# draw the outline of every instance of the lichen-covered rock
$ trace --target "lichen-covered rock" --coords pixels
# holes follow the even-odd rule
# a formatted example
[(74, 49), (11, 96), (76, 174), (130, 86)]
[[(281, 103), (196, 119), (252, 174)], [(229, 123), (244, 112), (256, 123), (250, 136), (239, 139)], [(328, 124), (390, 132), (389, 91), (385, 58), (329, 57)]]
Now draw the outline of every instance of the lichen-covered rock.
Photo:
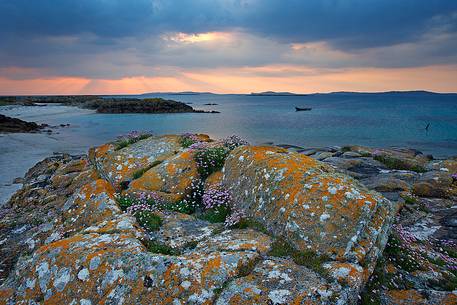
[(329, 285), (325, 279), (311, 270), (285, 259), (271, 258), (263, 261), (258, 264), (249, 275), (234, 280), (228, 286), (220, 295), (216, 302), (217, 305), (230, 304), (326, 304), (348, 304), (342, 299), (337, 303), (336, 301), (340, 296), (341, 285)]
[(136, 171), (146, 168), (158, 161), (162, 161), (174, 155), (181, 149), (180, 140), (180, 136), (172, 135), (167, 136), (152, 137), (139, 141), (121, 149), (117, 150), (115, 144), (106, 144), (96, 148), (92, 148), (89, 152), (89, 157), (92, 163), (94, 164), (101, 176), (103, 178), (111, 182), (114, 186), (118, 186), (123, 181), (127, 181), (131, 179)]
[(169, 212), (166, 211), (157, 213), (161, 218), (163, 222), (158, 231), (148, 233), (151, 239), (156, 240), (163, 244), (165, 244), (174, 249), (181, 251), (188, 247), (208, 238), (218, 231), (222, 228), (222, 224), (212, 224), (206, 221), (198, 219), (194, 216), (175, 212)]
[(199, 180), (199, 176), (196, 163), (194, 159), (194, 153), (190, 150), (186, 150), (164, 161), (160, 164), (148, 170), (139, 178), (130, 182), (129, 189), (125, 192), (130, 193), (153, 192), (163, 199), (163, 201), (173, 203), (184, 199), (186, 195), (189, 195), (196, 185)]
[(415, 195), (425, 197), (431, 197), (446, 198), (457, 195), (457, 185), (454, 185), (453, 179), (448, 172), (438, 171), (432, 171), (422, 174), (420, 177), (413, 185), (413, 191)]
[(212, 173), (205, 181), (204, 190), (217, 188), (221, 185), (222, 181), (223, 174), (221, 171), (217, 171), (217, 172)]
[(235, 203), (250, 216), (263, 223), (272, 234), (285, 237), (297, 248), (305, 251), (310, 250), (329, 255), (335, 259), (351, 261), (368, 266), (372, 265), (382, 250), (387, 238), (387, 233), (396, 211), (396, 206), (376, 193), (371, 192), (351, 178), (337, 173), (329, 166), (297, 153), (289, 153), (282, 149), (271, 147), (242, 147), (233, 151), (227, 159), (224, 169), (223, 184), (230, 189)]
[(202, 304), (210, 302), (225, 282), (241, 273), (244, 268), (258, 259), (258, 254), (252, 251), (191, 253), (180, 256), (171, 256), (149, 253), (137, 239), (128, 234), (106, 234), (86, 233), (67, 238), (42, 247), (36, 251), (34, 256), (19, 262), (15, 276), (7, 284), (16, 288), (12, 295), (7, 288), (3, 290), (10, 301), (21, 304), (33, 301), (43, 301), (47, 303), (68, 304), (73, 302), (97, 304), (170, 304), (174, 302), (196, 304)]
[[(75, 190), (94, 178), (94, 171), (90, 168), (86, 158), (82, 156), (72, 156), (65, 154), (51, 157), (39, 162), (27, 172), (23, 180), (24, 185), (5, 205), (0, 208), (0, 258), (0, 284), (4, 280), (21, 254), (33, 252), (39, 246), (59, 235), (57, 228), (62, 222), (62, 208), (67, 199), (72, 196)], [(64, 183), (56, 183), (56, 181), (64, 181)]]

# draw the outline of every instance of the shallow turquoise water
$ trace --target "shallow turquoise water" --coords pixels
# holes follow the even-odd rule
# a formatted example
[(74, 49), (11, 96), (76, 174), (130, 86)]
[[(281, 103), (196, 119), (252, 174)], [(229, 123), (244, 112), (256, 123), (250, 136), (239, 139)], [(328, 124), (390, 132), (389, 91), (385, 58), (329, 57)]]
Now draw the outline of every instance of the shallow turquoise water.
[[(133, 130), (151, 131), (157, 134), (172, 133), (197, 132), (207, 133), (216, 138), (237, 134), (255, 144), (270, 142), (278, 144), (293, 144), (305, 147), (319, 147), (337, 145), (355, 144), (376, 147), (398, 146), (415, 148), (438, 157), (457, 155), (457, 95), (422, 95), (408, 94), (391, 96), (383, 94), (373, 95), (270, 96), (219, 95), (161, 95), (161, 97), (190, 103), (195, 109), (216, 110), (222, 113), (216, 114), (186, 113), (182, 114), (97, 114), (92, 111), (70, 107), (53, 105), (42, 107), (0, 107), (0, 113), (26, 120), (54, 125), (70, 123), (70, 128), (58, 128), (51, 134), (18, 134), (0, 135), (0, 205), (20, 186), (10, 184), (15, 177), (23, 176), (27, 169), (38, 161), (55, 152), (85, 153), (90, 146), (98, 145), (113, 139), (117, 136)], [(312, 107), (312, 112), (295, 112), (295, 106)], [(206, 103), (218, 103), (214, 106), (205, 106)], [(430, 123), (429, 132), (424, 129)]]
[[(132, 129), (149, 130), (157, 133), (198, 132), (208, 133), (215, 137), (221, 137), (237, 134), (254, 143), (271, 142), (293, 144), (309, 147), (352, 144), (372, 146), (405, 146), (412, 147), (437, 156), (445, 156), (457, 154), (457, 95), (449, 96), (441, 95), (425, 96), (412, 94), (399, 96), (379, 95), (263, 96), (228, 95), (172, 95), (164, 97), (189, 103), (196, 109), (217, 110), (221, 114), (172, 114), (158, 115), (136, 114), (114, 115), (99, 114), (75, 117), (69, 122), (89, 127), (83, 134), (88, 137), (94, 136), (92, 128), (97, 128), (98, 136), (106, 140)], [(294, 106), (313, 107), (311, 112), (296, 112)], [(206, 103), (218, 103), (214, 106), (205, 106)], [(431, 126), (427, 132), (425, 128), (429, 122)]]

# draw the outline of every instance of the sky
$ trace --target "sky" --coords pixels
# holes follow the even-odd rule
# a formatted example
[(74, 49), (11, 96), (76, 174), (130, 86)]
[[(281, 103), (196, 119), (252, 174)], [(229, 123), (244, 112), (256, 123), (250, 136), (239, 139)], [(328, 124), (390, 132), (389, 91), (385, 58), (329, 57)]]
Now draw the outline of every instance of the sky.
[(219, 93), (245, 93), (265, 91), (285, 91), (301, 93), (343, 91), (427, 90), (439, 92), (457, 92), (457, 0), (211, 0), (0, 0), (0, 95), (61, 94), (136, 94), (148, 92), (207, 91)]

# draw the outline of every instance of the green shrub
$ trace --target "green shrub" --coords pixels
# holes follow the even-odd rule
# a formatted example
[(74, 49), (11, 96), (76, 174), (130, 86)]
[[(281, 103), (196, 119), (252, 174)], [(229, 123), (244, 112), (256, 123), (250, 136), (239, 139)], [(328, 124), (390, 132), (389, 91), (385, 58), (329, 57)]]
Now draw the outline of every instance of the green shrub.
[(117, 202), (122, 211), (124, 211), (124, 212), (136, 202), (136, 199), (130, 196), (121, 196), (117, 198)]
[(231, 228), (236, 229), (244, 229), (251, 228), (260, 232), (265, 233), (263, 234), (268, 234), (268, 232), (264, 225), (257, 221), (249, 218), (242, 218), (238, 223), (231, 227)]
[(169, 255), (179, 255), (180, 253), (179, 251), (174, 249), (169, 246), (154, 240), (155, 241), (148, 241), (144, 242), (145, 245), (149, 252), (160, 254)]
[(195, 159), (197, 163), (199, 173), (203, 179), (207, 178), (211, 174), (217, 171), (221, 170), (224, 165), (225, 160), (229, 152), (228, 148), (220, 147), (214, 147), (212, 148), (208, 148), (197, 151), (195, 155)]
[(159, 229), (162, 224), (162, 219), (151, 211), (144, 210), (134, 213), (135, 217), (140, 225), (144, 228), (149, 231), (155, 231), (159, 230)]
[(230, 213), (230, 209), (226, 206), (219, 206), (212, 208), (208, 209), (202, 214), (200, 216), (201, 219), (208, 221), (212, 223), (217, 223), (224, 222), (226, 218)]

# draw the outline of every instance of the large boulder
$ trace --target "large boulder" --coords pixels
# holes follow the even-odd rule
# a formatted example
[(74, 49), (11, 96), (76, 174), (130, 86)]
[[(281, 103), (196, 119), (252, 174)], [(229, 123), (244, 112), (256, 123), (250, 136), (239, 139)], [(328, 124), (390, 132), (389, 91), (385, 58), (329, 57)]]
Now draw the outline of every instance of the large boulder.
[(325, 254), (336, 260), (348, 261), (367, 266), (372, 267), (383, 249), (387, 239), (387, 234), (397, 209), (396, 205), (374, 192), (369, 191), (355, 180), (345, 175), (337, 173), (332, 167), (301, 154), (288, 152), (282, 148), (246, 146), (235, 149), (227, 158), (224, 168), (223, 184), (230, 189), (235, 204), (251, 217), (265, 225), (269, 232), (277, 236), (282, 236), (288, 240), (298, 249), (304, 251), (314, 251), (319, 254)]
[(197, 169), (197, 165), (194, 159), (194, 154), (192, 150), (186, 150), (168, 159), (147, 171), (139, 178), (131, 182), (127, 191), (129, 193), (154, 192), (164, 201), (172, 203), (182, 200), (187, 194), (188, 196), (197, 183), (200, 177)]
[(115, 144), (105, 144), (96, 148), (92, 148), (89, 152), (89, 158), (99, 172), (100, 176), (107, 180), (115, 186), (119, 186), (121, 182), (131, 180), (135, 172), (148, 167), (156, 163), (164, 160), (176, 154), (181, 149), (180, 136), (174, 135), (151, 137), (132, 144), (126, 147), (117, 150)]

